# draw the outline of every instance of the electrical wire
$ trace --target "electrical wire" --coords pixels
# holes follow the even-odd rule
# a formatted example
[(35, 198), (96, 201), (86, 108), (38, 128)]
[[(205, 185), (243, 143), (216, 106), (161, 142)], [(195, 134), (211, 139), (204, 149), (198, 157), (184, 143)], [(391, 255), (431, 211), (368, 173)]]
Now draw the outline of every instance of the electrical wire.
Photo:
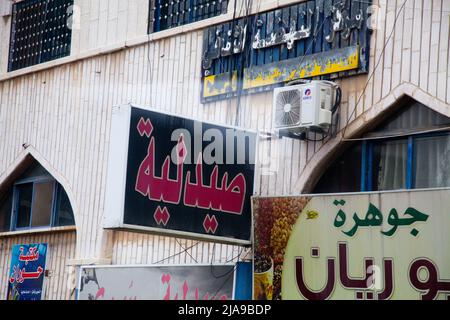
[(181, 248), (194, 260), (194, 262), (198, 263), (197, 259), (192, 256), (189, 252), (189, 250), (188, 252), (177, 238), (176, 239), (175, 237), (176, 241)]
[[(305, 53), (300, 61), (299, 66), (303, 63), (305, 59), (312, 47), (318, 35), (320, 30), (322, 29), (326, 19), (323, 19), (321, 24), (316, 30), (315, 34), (314, 34), (308, 47), (305, 51)], [(242, 85), (238, 84), (237, 101), (236, 116), (234, 126), (238, 126), (239, 122), (239, 118), (241, 103)], [(252, 28), (251, 35), (254, 35), (256, 28), (257, 17), (260, 9), (261, 1), (260, 0), (255, 14), (254, 15), (254, 20)], [(244, 47), (248, 49), (240, 56), (246, 58), (247, 54), (251, 54), (251, 44)], [(247, 5), (246, 18), (249, 18), (249, 11), (251, 11), (252, 3), (253, 0), (249, 0), (249, 5)], [(253, 60), (250, 58), (250, 64), (249, 69), (251, 68)], [(342, 4), (347, 0), (344, 0), (335, 4)], [(245, 63), (241, 63), (241, 68), (244, 68)], [(290, 82), (299, 81), (303, 79), (297, 79)], [(243, 80), (243, 70), (241, 70), (242, 76), (242, 82)], [(240, 77), (238, 72), (238, 82)], [(231, 78), (231, 72), (230, 75)]]
[[(321, 24), (316, 30), (315, 34), (314, 34), (308, 47), (305, 51), (305, 53), (300, 61), (300, 65), (302, 64), (308, 53), (311, 49), (318, 35), (320, 30), (322, 29), (326, 19), (323, 19)], [(242, 90), (241, 85), (238, 85), (237, 100), (236, 116), (234, 126), (238, 126), (239, 122), (239, 118), (241, 101)], [(257, 15), (258, 15), (261, 3), (261, 0), (259, 0), (257, 11), (254, 15), (254, 23), (253, 21), (251, 36), (255, 33), (257, 21)], [(242, 55), (245, 59), (247, 55), (251, 53), (251, 48), (250, 44), (245, 48), (249, 48)], [(297, 82), (302, 82), (308, 80), (301, 79), (297, 79), (290, 82), (290, 84)], [(325, 140), (328, 135), (327, 135), (320, 140), (311, 140), (313, 141), (321, 141)], [(250, 62), (249, 69), (251, 68), (253, 61), (250, 57)], [(245, 64), (244, 61), (241, 65), (241, 68), (244, 68)], [(246, 8), (251, 10), (252, 5), (250, 5)], [(248, 9), (245, 16), (248, 18)], [(243, 69), (242, 71), (242, 80), (243, 78)], [(312, 141), (309, 139), (307, 138), (308, 141)], [(343, 1), (339, 2), (343, 4)], [(239, 80), (239, 74), (238, 76), (238, 82)], [(253, 0), (248, 0), (251, 1)], [(340, 105), (340, 100), (339, 103)]]
[[(239, 0), (234, 0), (233, 9), (233, 14), (231, 27), (230, 31), (234, 32), (235, 25), (237, 12), (237, 1)], [(229, 83), (232, 84), (233, 73), (231, 69), (232, 67), (232, 60), (230, 55), (229, 67), (230, 67), (229, 79)], [(231, 44), (231, 52), (233, 52), (234, 48), (234, 41), (232, 41)], [(223, 59), (220, 59), (221, 65), (222, 68), (223, 66)]]
[[(325, 22), (325, 19), (323, 19), (321, 25), (316, 29), (316, 33), (314, 34), (312, 39), (308, 47), (305, 51), (305, 54), (303, 55), (301, 60), (299, 64), (301, 66), (309, 51), (311, 51), (313, 43), (315, 42), (320, 30), (322, 29)], [(321, 142), (325, 140), (330, 134), (332, 125), (330, 125), (328, 129), (327, 135), (323, 135), (321, 139), (311, 139), (307, 137), (308, 132), (307, 134), (306, 132), (305, 140), (309, 142)], [(339, 86), (337, 86), (339, 92), (337, 95), (335, 104), (336, 105), (332, 108), (337, 110), (337, 109), (340, 105), (342, 94), (342, 92)], [(298, 79), (290, 82), (291, 83), (297, 81), (308, 81), (305, 79)], [(339, 2), (342, 4), (344, 1)]]
[[(226, 278), (219, 288), (217, 289), (215, 293), (212, 297), (212, 301), (215, 298), (229, 280), (231, 276), (233, 276), (235, 272), (237, 269), (237, 262), (233, 267), (233, 268), (228, 271), (223, 275), (219, 277), (217, 277), (212, 273), (214, 277), (217, 279), (219, 279), (225, 277), (227, 277)], [(245, 247), (242, 247), (240, 254), (236, 257), (232, 258), (231, 259), (226, 261), (227, 262), (234, 260), (242, 255), (243, 251), (244, 251)], [(211, 268), (211, 273), (212, 271), (212, 269)]]
[(193, 245), (187, 248), (186, 248), (182, 251), (169, 256), (162, 259), (158, 261), (153, 263), (154, 264), (159, 264), (165, 261), (180, 255), (184, 253), (193, 248), (199, 244), (200, 244), (200, 240)]
[(364, 95), (370, 81), (373, 77), (378, 67), (379, 66), (387, 46), (395, 30), (396, 24), (400, 15), (400, 14), (403, 10), (408, 0), (405, 0), (399, 10), (395, 18), (392, 30), (388, 38), (385, 42), (381, 53), (376, 64), (365, 85), (361, 94), (358, 99), (358, 100), (349, 117), (347, 117), (346, 126), (345, 124), (341, 138), (341, 142), (345, 138), (345, 134), (350, 122), (350, 120), (355, 113), (359, 104), (361, 100)]
[[(214, 243), (213, 248), (213, 252), (210, 263), (210, 270), (211, 274), (214, 278), (219, 279), (224, 277), (228, 275), (231, 271), (227, 271), (225, 274), (217, 276), (213, 271), (213, 263), (215, 255), (215, 249), (216, 243)], [(239, 262), (239, 257), (241, 256), (245, 248), (243, 246), (240, 252), (237, 256), (233, 257), (232, 258), (225, 261), (225, 263), (227, 263), (236, 260), (234, 259), (238, 259)]]
[(333, 115), (340, 107), (342, 98), (342, 91), (340, 87), (341, 86), (337, 86), (336, 93), (337, 96), (336, 97), (335, 103), (331, 110)]
[[(224, 68), (224, 60), (226, 59), (219, 59), (220, 61), (220, 68), (223, 72), (227, 72), (229, 73), (228, 82), (230, 85), (231, 90), (232, 90), (233, 82), (233, 55), (229, 55), (229, 61), (228, 66), (225, 71)], [(233, 32), (235, 25), (236, 16), (237, 12), (237, 1), (239, 0), (234, 0), (233, 9), (233, 15), (231, 23), (232, 23), (231, 28), (230, 30)], [(228, 101), (227, 122), (232, 122), (231, 117), (232, 119), (231, 112), (231, 99), (227, 99)], [(234, 52), (234, 41), (232, 41), (231, 44), (231, 52)], [(242, 5), (241, 8), (242, 10)]]
[(312, 139), (306, 136), (305, 139), (305, 141), (312, 142), (322, 142), (327, 138), (329, 137), (331, 132), (331, 128), (332, 126), (330, 125), (326, 134), (323, 134), (322, 132), (322, 138), (318, 139)]
[(216, 291), (212, 297), (212, 300), (214, 300), (218, 294), (229, 280), (233, 275), (237, 268), (237, 265), (235, 265), (232, 270), (234, 272), (230, 272), (230, 274), (228, 276), (221, 285)]
[(149, 74), (148, 73), (149, 78), (147, 78), (147, 84), (149, 79), (150, 83), (149, 81), (150, 96), (150, 103), (153, 96), (153, 91), (154, 93), (153, 86), (153, 72), (152, 68), (153, 66), (151, 62), (150, 53), (150, 48), (152, 43), (151, 39), (150, 32), (148, 32), (147, 39), (148, 43), (147, 48), (147, 58), (148, 62)]
[[(337, 86), (337, 95), (335, 104), (331, 110), (332, 114), (332, 118), (336, 112), (337, 111), (340, 109), (341, 103), (342, 92), (339, 86)], [(322, 138), (318, 139), (311, 139), (307, 137), (308, 132), (304, 133), (306, 134), (305, 140), (309, 142), (323, 142), (326, 138), (330, 137), (333, 124), (331, 123), (328, 128), (328, 130), (326, 134), (322, 134)]]
[[(245, 65), (247, 62), (247, 55), (250, 55), (251, 51), (251, 43), (246, 42), (250, 42), (247, 34), (244, 42), (248, 44), (245, 45), (240, 57), (240, 62), (237, 69), (237, 91), (236, 95), (237, 99), (236, 114), (234, 126), (238, 126), (239, 124), (243, 86)], [(245, 21), (245, 25), (249, 26), (251, 21), (251, 17), (250, 15), (253, 4), (253, 0), (247, 0), (249, 1), (244, 0), (246, 5), (245, 15), (243, 18)], [(251, 36), (255, 33), (256, 26), (256, 22), (257, 12), (254, 16), (254, 21), (252, 25)], [(252, 61), (250, 59), (250, 67)]]

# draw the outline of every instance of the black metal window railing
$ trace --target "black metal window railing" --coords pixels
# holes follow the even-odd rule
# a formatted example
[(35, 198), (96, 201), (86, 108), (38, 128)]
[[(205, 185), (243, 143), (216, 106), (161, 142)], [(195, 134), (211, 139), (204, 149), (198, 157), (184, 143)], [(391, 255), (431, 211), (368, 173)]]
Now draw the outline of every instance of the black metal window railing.
[(187, 24), (223, 14), (227, 12), (228, 0), (150, 0), (149, 27), (149, 33), (160, 31)]
[(13, 4), (13, 11), (10, 44), (8, 71), (12, 71), (38, 64), (60, 58), (70, 54), (72, 32), (68, 25), (69, 11), (69, 7), (73, 5), (74, 0), (26, 0)]

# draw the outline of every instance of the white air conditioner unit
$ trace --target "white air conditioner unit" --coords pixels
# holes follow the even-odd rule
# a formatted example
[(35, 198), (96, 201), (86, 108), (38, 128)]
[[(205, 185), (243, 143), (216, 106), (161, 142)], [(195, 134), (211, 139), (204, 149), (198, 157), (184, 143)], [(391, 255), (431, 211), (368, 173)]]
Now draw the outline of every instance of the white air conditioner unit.
[(294, 85), (274, 89), (273, 106), (273, 126), (276, 131), (284, 130), (296, 134), (307, 131), (322, 132), (327, 132), (331, 124), (332, 114), (332, 109), (335, 102), (336, 84), (328, 81), (312, 81), (306, 84)]

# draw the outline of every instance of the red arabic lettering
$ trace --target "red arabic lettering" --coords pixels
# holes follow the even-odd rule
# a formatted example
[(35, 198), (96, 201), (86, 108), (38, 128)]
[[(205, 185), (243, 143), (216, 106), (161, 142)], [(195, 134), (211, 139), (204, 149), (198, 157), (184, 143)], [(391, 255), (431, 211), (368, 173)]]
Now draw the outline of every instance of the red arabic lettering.
[[(211, 173), (209, 185), (203, 184), (203, 172), (202, 155), (200, 152), (196, 167), (196, 173), (195, 182), (191, 182), (191, 171), (187, 172), (184, 186), (185, 190), (184, 195), (184, 205), (204, 209), (208, 209), (241, 215), (243, 209), (246, 192), (246, 181), (244, 175), (241, 173), (235, 176), (229, 184), (228, 179), (228, 172), (224, 173), (219, 187), (219, 167), (216, 165)], [(183, 166), (187, 153), (183, 135), (180, 135), (177, 146), (177, 179), (169, 179), (170, 163), (170, 156), (166, 157), (161, 170), (161, 176), (155, 175), (155, 137), (151, 137), (154, 128), (150, 120), (141, 118), (138, 124), (137, 129), (141, 136), (147, 136), (150, 140), (146, 156), (139, 166), (136, 182), (135, 190), (151, 200), (176, 204), (180, 202), (183, 185)], [(154, 217), (158, 224), (162, 224), (166, 225), (170, 215), (160, 208), (155, 211)], [(214, 233), (217, 226), (209, 224), (209, 232)]]
[[(373, 288), (372, 280), (378, 280), (378, 274), (374, 275), (375, 266), (373, 258), (364, 258), (365, 276), (361, 278), (356, 278), (348, 276), (348, 252), (347, 243), (341, 241), (338, 246), (339, 279), (342, 286), (347, 289), (353, 289), (358, 290), (356, 293), (358, 299), (358, 294), (363, 294), (365, 290), (368, 292), (366, 296), (369, 299), (374, 299), (374, 294), (367, 291), (369, 291), (377, 289), (381, 289), (381, 282), (379, 288)], [(324, 300), (329, 298), (333, 291), (335, 286), (335, 258), (331, 257), (327, 258), (327, 277), (326, 282), (323, 288), (317, 291), (311, 289), (305, 284), (304, 276), (303, 257), (297, 257), (295, 261), (297, 286), (301, 294), (308, 300)], [(384, 271), (384, 287), (382, 291), (377, 294), (378, 301), (388, 299), (392, 296), (394, 286), (393, 272), (393, 260), (390, 258), (383, 259)]]
[(335, 258), (327, 258), (327, 279), (325, 284), (323, 288), (317, 291), (311, 290), (306, 284), (304, 278), (303, 257), (297, 257), (295, 261), (296, 267), (296, 279), (298, 288), (300, 292), (306, 299), (311, 300), (325, 300), (329, 298), (331, 294), (334, 290), (335, 284)]
[(191, 173), (189, 170), (186, 175), (184, 201), (184, 205), (206, 209), (211, 209), (224, 212), (241, 215), (242, 213), (246, 191), (246, 182), (243, 174), (238, 174), (228, 185), (228, 174), (227, 172), (223, 175), (220, 188), (218, 185), (218, 166), (216, 165), (213, 170), (210, 177), (210, 185), (204, 185), (203, 182), (202, 154), (200, 152), (196, 167), (196, 181), (191, 183)]
[[(439, 276), (437, 266), (430, 260), (426, 258), (421, 258), (414, 260), (410, 267), (409, 274), (410, 281), (413, 287), (418, 291), (422, 292), (421, 296), (422, 300), (432, 300), (436, 298), (440, 293), (450, 293), (450, 280), (446, 279), (439, 279)], [(429, 277), (425, 280), (420, 279), (419, 272), (422, 269), (426, 269)]]
[(213, 215), (211, 218), (210, 215), (206, 215), (205, 220), (204, 218), (203, 226), (206, 233), (210, 233), (214, 234), (216, 231), (218, 227), (218, 223), (216, 217)]
[(160, 206), (158, 206), (155, 211), (154, 215), (154, 219), (158, 225), (164, 224), (162, 225), (166, 226), (170, 218), (170, 215), (167, 208), (165, 206), (162, 210)]
[(15, 282), (19, 283), (23, 283), (24, 279), (22, 276), (22, 271), (21, 271), (19, 266), (13, 266), (13, 271), (9, 280), (11, 284), (15, 283)]
[(170, 274), (163, 274), (162, 277), (162, 283), (165, 284), (167, 283), (168, 285), (166, 293), (164, 297), (163, 298), (164, 301), (170, 300), (170, 290), (171, 286), (170, 285), (170, 281), (171, 277)]
[[(161, 278), (161, 282), (168, 285), (167, 286), (166, 292), (163, 298), (163, 300), (167, 301), (170, 300), (171, 296), (171, 289), (172, 287), (170, 283), (171, 278), (171, 274), (163, 274)], [(189, 291), (189, 287), (187, 281), (185, 280), (182, 287), (183, 292), (182, 296), (182, 300), (186, 300)], [(200, 293), (200, 289), (195, 287), (194, 292), (194, 296), (196, 301), (199, 301)], [(207, 291), (202, 300), (208, 300), (210, 295)], [(223, 294), (225, 295), (220, 296), (220, 300), (224, 301), (228, 299), (227, 295)], [(179, 296), (178, 292), (174, 296), (173, 300), (178, 300)], [(214, 297), (211, 299), (214, 299), (215, 295)]]
[(145, 196), (148, 196), (150, 200), (167, 202), (177, 204), (180, 202), (183, 179), (183, 165), (186, 154), (186, 150), (183, 136), (181, 135), (178, 141), (177, 150), (177, 178), (174, 180), (169, 178), (170, 162), (170, 156), (167, 156), (163, 164), (160, 178), (155, 175), (155, 137), (151, 138), (147, 153), (147, 155), (140, 165), (136, 182), (135, 190)]
[(25, 280), (38, 279), (39, 279), (44, 270), (41, 266), (38, 267), (36, 272), (27, 272), (23, 267), (21, 271), (19, 266), (14, 266), (13, 268), (13, 272), (9, 280), (11, 284), (15, 282), (19, 283), (23, 283)]
[(98, 298), (103, 298), (105, 295), (105, 288), (103, 287), (101, 288), (100, 288), (96, 294), (95, 299), (96, 300), (100, 299)]
[(37, 261), (39, 258), (39, 254), (38, 247), (30, 247), (28, 250), (28, 252), (25, 256), (24, 253), (24, 248), (22, 247), (19, 248), (20, 252), (21, 252), (19, 256), (19, 261), (24, 261), (26, 265), (27, 263), (31, 261)]
[(189, 289), (188, 286), (187, 282), (185, 279), (183, 286), (183, 300), (186, 300), (187, 294)]
[[(348, 275), (348, 252), (347, 243), (342, 242), (338, 244), (339, 266), (339, 271), (340, 281), (343, 287), (348, 289), (371, 290), (371, 281), (375, 276), (373, 273), (375, 269), (374, 258), (364, 258), (365, 274), (364, 278), (353, 278)], [(378, 300), (385, 300), (390, 298), (393, 292), (393, 263), (392, 259), (388, 258), (383, 260), (384, 270), (384, 290), (377, 294)], [(373, 299), (373, 295), (366, 299)]]
[(338, 244), (339, 260), (339, 269), (340, 281), (344, 288), (348, 288), (367, 289), (370, 275), (367, 271), (369, 270), (373, 270), (372, 266), (374, 265), (374, 260), (371, 258), (365, 258), (364, 261), (366, 273), (365, 277), (361, 278), (351, 278), (348, 274), (348, 262), (347, 251), (348, 253), (347, 243), (343, 242)]
[(44, 271), (42, 267), (39, 266), (36, 272), (26, 272), (24, 267), (22, 270), (22, 277), (25, 279), (38, 279)]
[(141, 117), (139, 122), (137, 126), (138, 131), (141, 136), (141, 137), (145, 135), (149, 138), (150, 137), (153, 130), (153, 126), (150, 120), (150, 119), (143, 120), (145, 119)]

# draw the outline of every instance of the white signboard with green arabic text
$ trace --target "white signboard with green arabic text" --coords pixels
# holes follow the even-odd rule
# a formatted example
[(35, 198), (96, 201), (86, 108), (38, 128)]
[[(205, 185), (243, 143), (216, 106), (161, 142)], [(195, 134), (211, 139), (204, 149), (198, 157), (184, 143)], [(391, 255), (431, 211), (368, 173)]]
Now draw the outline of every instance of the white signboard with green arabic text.
[[(308, 196), (296, 197), (256, 198), (253, 203), (255, 218), (255, 288), (256, 298), (291, 299), (345, 299), (354, 300), (419, 299), (450, 299), (450, 189), (437, 190)], [(280, 221), (289, 223), (282, 228), (288, 230), (284, 243), (279, 241), (284, 237), (270, 237), (280, 225)], [(275, 274), (267, 277), (265, 267)], [(267, 221), (274, 224), (268, 227)], [(275, 219), (268, 219), (271, 214)]]

